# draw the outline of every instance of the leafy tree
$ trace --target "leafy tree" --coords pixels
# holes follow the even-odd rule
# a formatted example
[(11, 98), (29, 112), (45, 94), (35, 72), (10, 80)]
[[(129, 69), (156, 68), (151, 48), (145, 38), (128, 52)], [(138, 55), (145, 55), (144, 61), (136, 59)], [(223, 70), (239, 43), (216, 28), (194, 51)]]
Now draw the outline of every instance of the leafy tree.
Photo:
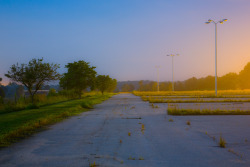
[(139, 84), (139, 91), (143, 91), (143, 80), (140, 80), (138, 84)]
[(250, 87), (250, 61), (244, 68), (241, 72), (240, 70), (239, 76), (240, 86), (242, 89), (249, 89)]
[(59, 64), (55, 64), (43, 63), (43, 58), (41, 59), (33, 59), (27, 64), (23, 64), (19, 65), (18, 63), (11, 66), (9, 71), (8, 72), (8, 73), (4, 75), (9, 78), (13, 81), (20, 83), (25, 86), (26, 86), (31, 97), (32, 101), (33, 104), (34, 102), (34, 96), (44, 83), (47, 82), (54, 80), (58, 80), (60, 78), (60, 74), (57, 73), (57, 69), (59, 68)]
[(99, 89), (102, 93), (103, 95), (104, 91), (108, 91), (111, 92), (116, 88), (117, 82), (116, 80), (109, 77), (109, 75), (98, 75), (96, 78), (96, 85), (97, 89)]
[(109, 86), (107, 90), (108, 92), (112, 92), (115, 91), (116, 87), (117, 89), (117, 80), (115, 79), (111, 79), (110, 85)]
[(75, 91), (78, 95), (80, 99), (81, 97), (82, 91), (89, 87), (93, 87), (96, 75), (96, 71), (94, 69), (97, 67), (91, 66), (90, 67), (89, 63), (82, 60), (77, 62), (71, 63), (69, 63), (64, 67), (68, 68), (68, 72), (63, 74), (63, 76), (60, 80), (60, 86), (68, 90), (75, 90)]
[(57, 94), (56, 89), (52, 88), (49, 90), (48, 96), (56, 96)]
[(229, 73), (223, 76), (218, 78), (218, 89), (224, 90), (237, 89), (238, 85), (238, 75), (235, 73)]

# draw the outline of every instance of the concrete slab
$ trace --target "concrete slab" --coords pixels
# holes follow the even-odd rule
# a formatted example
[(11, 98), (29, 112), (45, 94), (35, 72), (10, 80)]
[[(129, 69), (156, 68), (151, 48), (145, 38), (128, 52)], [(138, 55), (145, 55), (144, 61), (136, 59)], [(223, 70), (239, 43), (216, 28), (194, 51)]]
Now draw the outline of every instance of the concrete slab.
[[(0, 150), (0, 166), (19, 166), (23, 167), (44, 166), (89, 166), (94, 163), (101, 167), (106, 166), (110, 167), (114, 166), (157, 167), (161, 166), (168, 167), (179, 166), (206, 167), (223, 167), (250, 166), (250, 116), (168, 116), (166, 110), (168, 104), (157, 104), (160, 108), (152, 108), (148, 102), (144, 102), (138, 97), (128, 94), (119, 94), (101, 104), (97, 105), (93, 110), (71, 118), (52, 126), (47, 130), (39, 133), (29, 138), (4, 149)], [(220, 136), (224, 137), (228, 144), (223, 148), (218, 147), (218, 141)], [(187, 125), (185, 121), (190, 121), (191, 125)], [(168, 121), (171, 118), (173, 122)]]

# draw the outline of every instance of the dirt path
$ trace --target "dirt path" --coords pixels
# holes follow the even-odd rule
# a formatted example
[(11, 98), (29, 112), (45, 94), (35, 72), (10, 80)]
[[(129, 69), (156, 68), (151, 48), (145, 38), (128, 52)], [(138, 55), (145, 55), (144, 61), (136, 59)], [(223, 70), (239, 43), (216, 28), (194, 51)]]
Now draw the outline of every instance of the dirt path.
[[(101, 167), (105, 166), (109, 167), (113, 166), (156, 167), (190, 166), (195, 167), (212, 167), (220, 167), (225, 166), (229, 167), (238, 166), (250, 166), (250, 116), (209, 116), (175, 117), (166, 115), (167, 104), (157, 104), (160, 108), (153, 108), (146, 102), (141, 101), (139, 97), (134, 96), (130, 94), (121, 94), (113, 97), (109, 100), (99, 105), (93, 110), (71, 118), (55, 125), (51, 126), (49, 130), (44, 131), (0, 151), (0, 166), (21, 166), (25, 167), (44, 166), (82, 166), (87, 167), (94, 164)], [(222, 148), (218, 147), (219, 136), (223, 136), (228, 143), (226, 148)], [(190, 120), (191, 126), (185, 123)], [(168, 120), (173, 118), (173, 122)]]

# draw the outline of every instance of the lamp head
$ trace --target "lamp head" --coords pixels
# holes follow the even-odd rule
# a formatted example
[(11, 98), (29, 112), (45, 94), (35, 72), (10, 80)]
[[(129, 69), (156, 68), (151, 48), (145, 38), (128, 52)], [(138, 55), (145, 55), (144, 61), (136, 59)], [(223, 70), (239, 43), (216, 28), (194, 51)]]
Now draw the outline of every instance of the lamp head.
[(213, 21), (211, 20), (210, 18), (208, 21), (209, 23)]
[(228, 21), (228, 19), (223, 19), (223, 23), (224, 22)]
[(209, 24), (211, 22), (205, 22), (205, 24)]

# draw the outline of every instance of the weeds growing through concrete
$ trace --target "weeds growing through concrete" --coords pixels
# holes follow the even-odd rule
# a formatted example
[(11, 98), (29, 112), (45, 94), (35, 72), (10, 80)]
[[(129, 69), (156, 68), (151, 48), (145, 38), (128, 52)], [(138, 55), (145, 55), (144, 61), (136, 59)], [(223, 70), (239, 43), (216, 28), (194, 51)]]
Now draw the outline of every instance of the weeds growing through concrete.
[(224, 138), (220, 136), (219, 145), (221, 148), (225, 148), (226, 146), (226, 142)]
[(173, 122), (173, 118), (172, 120), (170, 117), (169, 122)]
[(89, 164), (89, 167), (97, 167), (97, 165), (95, 163), (95, 162), (91, 164)]

